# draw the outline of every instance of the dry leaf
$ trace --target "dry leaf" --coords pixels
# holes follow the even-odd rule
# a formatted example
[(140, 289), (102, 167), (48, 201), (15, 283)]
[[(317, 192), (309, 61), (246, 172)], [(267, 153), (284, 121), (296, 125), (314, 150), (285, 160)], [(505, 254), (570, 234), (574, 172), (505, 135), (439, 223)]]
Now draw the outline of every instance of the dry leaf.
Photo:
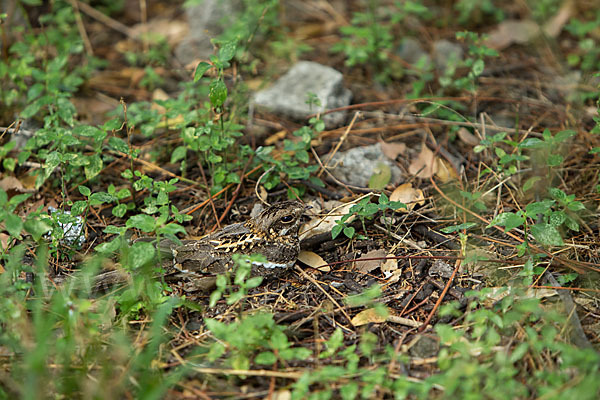
[[(383, 259), (386, 255), (386, 251), (383, 249), (378, 249), (376, 250), (372, 250), (368, 252), (359, 258), (355, 263), (355, 269), (360, 272), (364, 273), (368, 273), (381, 266), (384, 261)], [(370, 259), (373, 258), (378, 258), (380, 259), (360, 261), (366, 259)]]
[(382, 323), (387, 320), (387, 316), (382, 315), (373, 308), (371, 308), (360, 312), (352, 318), (351, 322), (353, 326), (359, 326), (364, 325), (370, 323)]
[[(167, 100), (169, 99), (169, 95), (162, 89), (158, 88), (153, 91), (152, 96), (152, 100)], [(159, 114), (163, 114), (167, 111), (165, 107), (154, 102), (152, 102), (151, 107), (152, 110), (157, 110)]]
[[(327, 215), (323, 216), (318, 215), (312, 218), (307, 223), (303, 224), (300, 230), (300, 239), (303, 240), (323, 233), (330, 232), (336, 224), (336, 221), (349, 212), (349, 209), (353, 206), (355, 202), (345, 203), (347, 204), (337, 201), (328, 201), (324, 204), (327, 209), (333, 210), (327, 213)], [(315, 214), (321, 214), (321, 208), (319, 203), (315, 201), (307, 204), (312, 207), (310, 211)], [(347, 222), (350, 223), (354, 220), (354, 217), (350, 217)]]
[(486, 44), (491, 47), (497, 50), (502, 50), (514, 43), (523, 44), (528, 42), (541, 33), (541, 29), (537, 23), (531, 20), (505, 20), (498, 25), (490, 34)]
[(325, 272), (330, 272), (331, 269), (323, 259), (323, 258), (314, 252), (302, 250), (298, 256), (298, 260), (307, 265), (320, 271)]
[(270, 396), (271, 400), (290, 400), (292, 397), (291, 391), (287, 390), (280, 390), (272, 393), (272, 396)]
[(265, 145), (270, 146), (271, 146), (282, 140), (286, 137), (287, 133), (287, 131), (286, 130), (282, 130), (273, 134), (267, 138), (265, 140)]
[(552, 38), (556, 38), (561, 32), (564, 26), (570, 19), (573, 14), (574, 10), (574, 0), (566, 0), (562, 5), (555, 16), (548, 20), (544, 26), (544, 30), (545, 34)]
[(399, 186), (394, 190), (390, 196), (390, 201), (398, 201), (406, 204), (408, 208), (401, 208), (396, 211), (408, 212), (412, 210), (415, 206), (417, 204), (421, 206), (425, 204), (425, 198), (422, 190), (413, 188), (411, 183), (406, 183)]
[(13, 190), (20, 192), (24, 191), (25, 190), (21, 181), (15, 177), (11, 176), (7, 176), (0, 181), (0, 188), (6, 192)]
[(459, 138), (462, 142), (471, 146), (475, 146), (479, 144), (480, 140), (467, 129), (463, 127), (462, 127), (458, 130), (457, 134)]
[(388, 142), (380, 141), (381, 150), (386, 157), (392, 160), (394, 160), (400, 155), (405, 153), (406, 149), (406, 144), (401, 142)]
[(258, 189), (258, 195), (260, 199), (264, 202), (266, 202), (268, 197), (268, 193), (266, 189), (265, 189), (263, 185), (260, 185)]
[(458, 176), (456, 172), (446, 160), (437, 159), (437, 170), (436, 175), (443, 183), (447, 183), (449, 181), (454, 179), (458, 179)]
[(434, 154), (427, 146), (423, 144), (421, 151), (417, 158), (413, 160), (409, 166), (409, 173), (416, 176), (420, 178), (427, 179), (433, 176), (437, 171), (437, 159)]
[[(386, 260), (380, 267), (381, 270), (385, 278), (388, 280), (387, 283), (394, 283), (398, 281), (401, 277), (402, 271), (398, 266), (398, 260), (390, 258)], [(386, 258), (387, 257), (394, 257), (394, 254), (387, 254)]]
[(137, 38), (141, 38), (149, 33), (155, 34), (159, 32), (162, 37), (164, 37), (171, 47), (175, 46), (183, 40), (188, 33), (189, 29), (189, 25), (186, 23), (180, 20), (169, 18), (159, 18), (150, 20), (145, 24), (137, 24), (132, 27), (131, 30), (132, 35)]

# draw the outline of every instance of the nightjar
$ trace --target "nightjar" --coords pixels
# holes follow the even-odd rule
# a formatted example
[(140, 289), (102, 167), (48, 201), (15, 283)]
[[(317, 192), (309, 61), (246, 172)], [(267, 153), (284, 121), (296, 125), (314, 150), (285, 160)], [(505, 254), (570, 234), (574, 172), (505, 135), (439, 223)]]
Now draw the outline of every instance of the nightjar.
[(168, 269), (166, 278), (185, 280), (185, 291), (205, 290), (213, 286), (217, 275), (225, 272), (233, 265), (232, 254), (262, 254), (266, 257), (267, 263), (254, 263), (252, 267), (252, 275), (274, 276), (294, 264), (299, 254), (299, 243), (298, 234), (302, 216), (306, 208), (303, 204), (297, 201), (284, 201), (268, 207), (257, 216), (243, 223), (232, 224), (197, 240), (182, 240), (181, 246), (169, 240), (163, 240), (159, 245), (160, 252), (172, 259), (172, 264)]

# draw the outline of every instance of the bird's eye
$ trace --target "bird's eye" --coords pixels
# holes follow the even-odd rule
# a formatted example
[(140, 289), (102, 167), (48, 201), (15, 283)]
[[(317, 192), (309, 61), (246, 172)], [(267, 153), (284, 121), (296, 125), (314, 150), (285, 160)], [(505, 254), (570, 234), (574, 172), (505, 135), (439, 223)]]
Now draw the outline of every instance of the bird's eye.
[(288, 215), (284, 216), (279, 220), (284, 223), (288, 223), (293, 221), (293, 216), (291, 215)]

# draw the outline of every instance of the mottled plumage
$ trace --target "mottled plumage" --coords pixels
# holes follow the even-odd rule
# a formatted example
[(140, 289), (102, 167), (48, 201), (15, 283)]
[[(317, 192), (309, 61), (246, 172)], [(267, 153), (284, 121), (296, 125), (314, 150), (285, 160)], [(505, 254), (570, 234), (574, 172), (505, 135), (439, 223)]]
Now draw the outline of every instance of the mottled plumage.
[(170, 241), (164, 239), (160, 244), (160, 248), (163, 253), (169, 253), (173, 261), (174, 275), (189, 280), (193, 289), (204, 289), (213, 285), (216, 275), (227, 271), (232, 265), (231, 255), (236, 254), (262, 254), (267, 259), (267, 263), (253, 265), (253, 275), (271, 275), (292, 266), (296, 261), (299, 251), (298, 231), (305, 206), (297, 201), (285, 201), (273, 205), (265, 209), (257, 216), (243, 223), (238, 223), (227, 226), (198, 240), (183, 240), (181, 245), (177, 245)]

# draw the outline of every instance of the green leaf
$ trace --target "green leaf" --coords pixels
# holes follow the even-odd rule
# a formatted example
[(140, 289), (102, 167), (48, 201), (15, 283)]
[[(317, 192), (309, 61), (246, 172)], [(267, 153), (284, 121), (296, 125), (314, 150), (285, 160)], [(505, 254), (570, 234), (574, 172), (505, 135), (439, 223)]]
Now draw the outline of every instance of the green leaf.
[(541, 148), (547, 145), (541, 140), (537, 138), (529, 138), (527, 139), (526, 139), (522, 142), (519, 145), (520, 148)]
[(524, 224), (525, 220), (526, 219), (522, 216), (514, 213), (509, 212), (507, 213), (502, 213), (497, 216), (488, 226), (489, 227), (497, 225), (504, 226), (506, 231), (509, 231)]
[(139, 241), (134, 243), (131, 247), (128, 257), (129, 266), (134, 269), (140, 268), (154, 261), (155, 255), (155, 247), (152, 243), (148, 242)]
[(17, 215), (10, 213), (8, 213), (5, 218), (5, 225), (6, 229), (11, 236), (18, 239), (21, 239), (20, 233), (23, 228), (23, 222), (21, 218)]
[(274, 364), (277, 360), (277, 359), (274, 353), (270, 351), (266, 351), (258, 354), (255, 358), (255, 363), (265, 365), (270, 365)]
[(15, 159), (10, 157), (9, 157), (2, 159), (2, 166), (7, 170), (12, 172), (15, 168), (17, 163)]
[(215, 80), (210, 83), (209, 88), (209, 98), (212, 105), (214, 108), (221, 107), (225, 103), (228, 94), (226, 84), (221, 80)]
[(127, 220), (126, 226), (129, 228), (137, 228), (146, 233), (151, 232), (156, 228), (156, 222), (155, 218), (146, 214), (139, 214), (131, 217)]
[(86, 201), (75, 201), (71, 208), (71, 214), (75, 216), (82, 215), (85, 211), (88, 205)]
[(535, 176), (526, 180), (526, 181), (523, 186), (523, 191), (527, 191), (533, 187), (541, 178), (540, 176)]
[(195, 69), (193, 81), (196, 82), (200, 80), (207, 71), (213, 67), (212, 65), (206, 62), (200, 62)]
[(355, 232), (355, 228), (351, 226), (343, 228), (343, 231), (346, 237), (351, 238), (354, 236)]
[(179, 147), (175, 148), (171, 155), (171, 163), (175, 163), (185, 158), (186, 156), (187, 151), (187, 147), (185, 146), (177, 146)]
[(129, 147), (125, 141), (119, 137), (111, 136), (108, 140), (108, 145), (113, 149), (120, 152), (127, 154), (129, 151)]
[(525, 209), (528, 216), (534, 218), (539, 214), (545, 215), (552, 207), (555, 203), (555, 201), (547, 199), (539, 202), (535, 202), (527, 205)]
[(470, 223), (465, 223), (458, 225), (443, 228), (443, 229), (440, 230), (444, 233), (451, 233), (463, 230), (464, 229), (466, 230), (471, 228), (472, 227), (477, 225), (476, 223), (468, 222)]
[(552, 246), (561, 246), (564, 244), (561, 236), (557, 228), (547, 223), (539, 223), (530, 227), (531, 233), (538, 242), (543, 245)]
[(555, 211), (550, 214), (550, 216), (549, 221), (550, 225), (557, 227), (558, 227), (564, 223), (566, 219), (566, 214), (562, 211)]
[(99, 253), (107, 254), (117, 252), (121, 246), (121, 237), (117, 237), (111, 241), (102, 243), (94, 248)]
[(571, 217), (567, 215), (565, 215), (566, 217), (565, 224), (567, 227), (568, 228), (573, 231), (579, 232), (579, 225), (577, 221)]
[(25, 230), (31, 234), (33, 238), (37, 241), (46, 233), (51, 230), (50, 225), (45, 222), (38, 217), (28, 217), (24, 224)]
[(103, 141), (107, 134), (103, 131), (94, 126), (84, 125), (80, 125), (73, 130), (73, 133), (81, 135), (81, 136), (90, 137), (97, 141)]
[(338, 224), (333, 227), (331, 232), (332, 234), (332, 239), (335, 239), (341, 233), (344, 228), (344, 225), (342, 224)]
[(175, 223), (170, 223), (158, 229), (157, 232), (161, 234), (169, 234), (174, 235), (178, 233), (182, 233), (185, 234), (186, 232), (183, 226), (180, 225)]
[(565, 130), (559, 132), (554, 136), (554, 140), (559, 143), (563, 142), (567, 139), (577, 134), (577, 132), (572, 130)]
[(221, 45), (219, 49), (218, 56), (220, 61), (225, 61), (223, 62), (229, 61), (235, 56), (236, 50), (236, 42), (234, 41), (230, 41)]
[(210, 308), (213, 308), (221, 298), (222, 296), (222, 292), (218, 290), (216, 290), (212, 292), (210, 296), (209, 305)]
[(119, 204), (112, 209), (112, 214), (117, 217), (120, 218), (122, 218), (125, 214), (127, 212), (127, 208), (126, 204)]
[(93, 178), (99, 174), (103, 167), (103, 163), (102, 160), (98, 154), (94, 154), (94, 155), (87, 157), (88, 163), (84, 168), (85, 175), (88, 180)]
[(251, 288), (259, 287), (263, 280), (263, 277), (259, 276), (257, 276), (248, 279), (245, 284), (246, 288), (250, 289)]
[(390, 182), (391, 178), (391, 170), (389, 166), (383, 162), (379, 162), (374, 170), (373, 174), (369, 180), (368, 187), (375, 190), (380, 190), (384, 189), (386, 185)]
[(286, 335), (282, 331), (278, 330), (274, 331), (270, 339), (271, 348), (275, 350), (281, 350), (289, 347), (291, 345), (290, 344)]
[(78, 189), (80, 193), (81, 194), (86, 197), (89, 197), (91, 193), (91, 191), (88, 187), (84, 185), (80, 185), (79, 187), (78, 185)]
[(108, 130), (113, 131), (121, 129), (122, 123), (119, 118), (115, 118), (105, 122), (102, 128), (103, 130), (108, 131)]
[(96, 192), (98, 193), (93, 193), (89, 198), (90, 205), (100, 205), (106, 203), (111, 203), (114, 199), (114, 197), (109, 194), (105, 192)]

